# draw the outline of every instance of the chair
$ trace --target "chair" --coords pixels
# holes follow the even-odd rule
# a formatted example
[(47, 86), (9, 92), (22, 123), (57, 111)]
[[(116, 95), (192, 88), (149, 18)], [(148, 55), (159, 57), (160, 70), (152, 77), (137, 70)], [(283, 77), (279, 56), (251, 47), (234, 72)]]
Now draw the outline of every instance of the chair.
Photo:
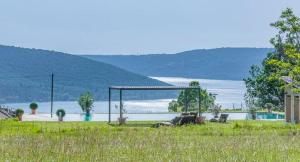
[(180, 125), (180, 126), (188, 124), (195, 124), (196, 122), (196, 121), (198, 114), (197, 112), (191, 112), (189, 113), (182, 113), (181, 116), (177, 117), (176, 117), (170, 121), (168, 122), (161, 122), (153, 125), (153, 127), (157, 128), (161, 126), (173, 126)]
[(226, 123), (227, 121), (227, 117), (228, 119), (229, 114), (221, 114), (219, 120), (220, 123)]
[(194, 124), (196, 123), (196, 119), (198, 115), (198, 113), (196, 112), (192, 112), (188, 113), (182, 113), (181, 118), (180, 122), (179, 120), (179, 125)]

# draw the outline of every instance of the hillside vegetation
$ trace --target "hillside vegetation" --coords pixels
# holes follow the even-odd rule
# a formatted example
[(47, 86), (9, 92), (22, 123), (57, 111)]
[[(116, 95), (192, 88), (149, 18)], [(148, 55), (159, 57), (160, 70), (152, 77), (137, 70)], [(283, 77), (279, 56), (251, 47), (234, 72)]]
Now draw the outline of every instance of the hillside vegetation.
[(106, 99), (108, 95), (107, 92), (108, 86), (113, 85), (167, 85), (167, 84), (147, 77), (130, 72), (108, 64), (99, 62), (73, 55), (52, 51), (20, 48), (5, 46), (0, 46), (0, 103), (11, 102), (50, 101), (51, 81), (51, 74), (54, 73), (54, 83), (55, 100), (65, 101), (68, 100), (77, 100), (80, 94), (87, 91), (91, 91), (95, 95), (96, 99)]
[(98, 61), (105, 62), (122, 68), (136, 73), (148, 76), (180, 77), (208, 79), (233, 80), (241, 80), (249, 76), (249, 70), (251, 65), (260, 63), (272, 49), (266, 48), (219, 48), (217, 49), (211, 49), (207, 50), (205, 49), (188, 51), (175, 54), (162, 54), (140, 55), (86, 55), (85, 57)]

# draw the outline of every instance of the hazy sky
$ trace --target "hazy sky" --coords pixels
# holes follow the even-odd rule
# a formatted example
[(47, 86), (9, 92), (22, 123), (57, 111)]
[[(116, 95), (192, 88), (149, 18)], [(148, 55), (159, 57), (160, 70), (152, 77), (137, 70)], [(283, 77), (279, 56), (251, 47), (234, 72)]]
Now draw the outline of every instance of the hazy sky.
[(269, 40), (273, 35), (275, 31), (268, 25), (273, 21), (277, 20), (282, 10), (288, 7), (293, 8), (296, 14), (300, 16), (300, 0), (0, 0), (0, 44), (53, 50), (71, 53), (86, 54), (133, 54), (156, 53), (173, 53), (186, 50), (206, 48), (229, 47), (270, 47)]

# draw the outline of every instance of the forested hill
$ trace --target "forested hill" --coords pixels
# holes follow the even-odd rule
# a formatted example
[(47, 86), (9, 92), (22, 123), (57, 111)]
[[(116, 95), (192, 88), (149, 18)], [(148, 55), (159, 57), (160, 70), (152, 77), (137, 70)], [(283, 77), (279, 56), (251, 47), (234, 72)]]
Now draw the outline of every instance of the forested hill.
[(220, 48), (216, 49), (205, 49), (188, 51), (175, 54), (162, 54), (140, 55), (86, 55), (83, 56), (98, 61), (105, 62), (122, 68), (139, 74), (150, 76), (182, 77), (195, 78), (229, 80), (241, 80), (247, 77), (251, 65), (256, 64), (261, 64), (262, 61), (272, 49), (268, 48)]
[(55, 100), (65, 101), (66, 100), (77, 100), (80, 94), (87, 91), (91, 91), (95, 95), (96, 99), (103, 99), (107, 98), (107, 90), (109, 85), (167, 85), (167, 84), (144, 76), (132, 73), (109, 64), (99, 62), (77, 56), (58, 52), (43, 50), (20, 48), (0, 45), (0, 103), (13, 102), (50, 101), (50, 96), (51, 74), (54, 73), (54, 83)]

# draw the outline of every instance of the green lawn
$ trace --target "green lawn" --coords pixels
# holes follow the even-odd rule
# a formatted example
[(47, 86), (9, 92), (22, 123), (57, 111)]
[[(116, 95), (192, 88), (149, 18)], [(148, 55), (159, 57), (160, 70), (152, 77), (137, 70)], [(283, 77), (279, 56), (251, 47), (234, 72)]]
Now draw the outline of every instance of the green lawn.
[(52, 122), (30, 122), (0, 121), (0, 161), (98, 161), (131, 161), (135, 162), (140, 161), (214, 161), (235, 161), (239, 162), (244, 161), (299, 161), (300, 157), (300, 125), (289, 125), (282, 122), (246, 121), (230, 121), (226, 124), (212, 123), (201, 125), (173, 127), (150, 128), (151, 122), (138, 122), (130, 123), (125, 126), (109, 125), (99, 122), (66, 122), (62, 123)]

